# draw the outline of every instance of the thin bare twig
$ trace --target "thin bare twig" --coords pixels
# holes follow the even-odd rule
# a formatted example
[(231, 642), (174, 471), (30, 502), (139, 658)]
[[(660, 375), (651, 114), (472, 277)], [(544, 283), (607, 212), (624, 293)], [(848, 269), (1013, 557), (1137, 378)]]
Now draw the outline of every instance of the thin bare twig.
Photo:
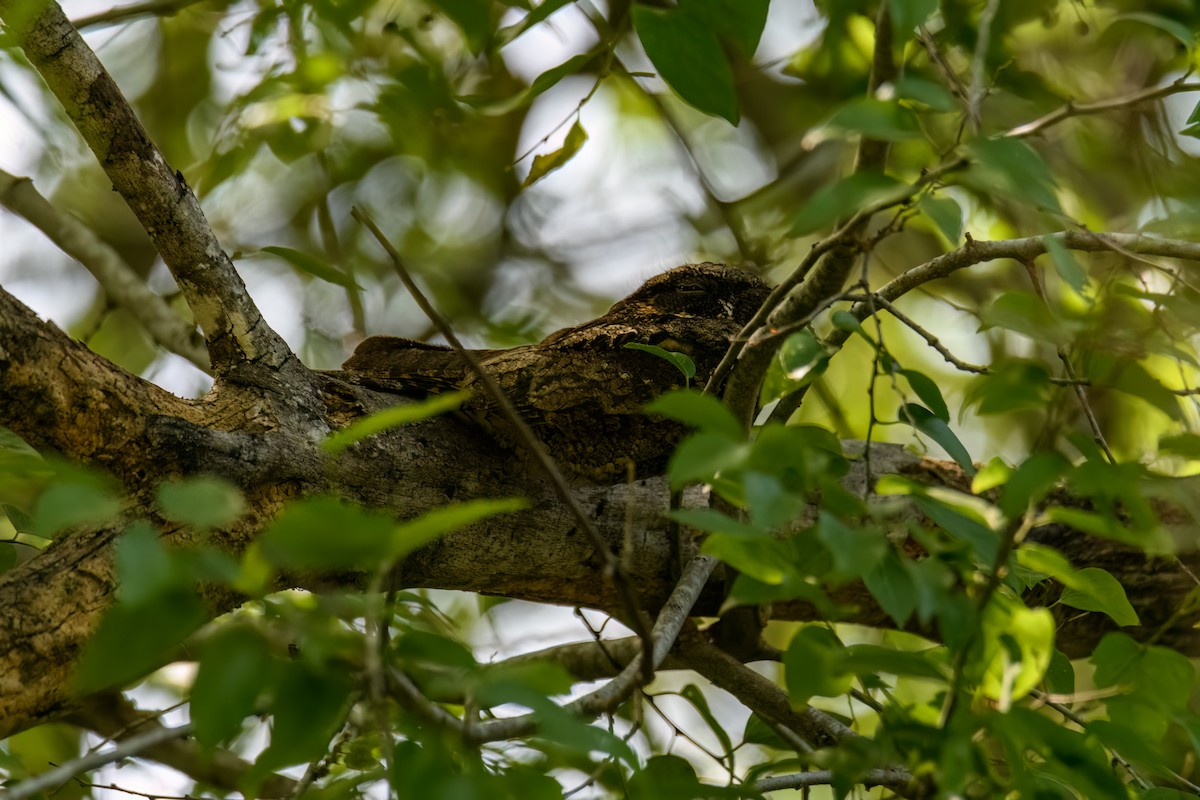
[(117, 24), (134, 19), (149, 16), (171, 16), (188, 7), (204, 2), (204, 0), (149, 0), (148, 2), (116, 7), (103, 12), (73, 20), (74, 26), (79, 30), (91, 27), (100, 27)]
[(5, 789), (3, 797), (7, 800), (23, 800), (48, 790), (53, 790), (75, 777), (111, 763), (138, 755), (162, 743), (190, 735), (193, 726), (189, 723), (175, 728), (159, 728), (126, 739), (109, 750), (93, 753), (67, 762), (37, 776)]
[(981, 107), (986, 91), (986, 77), (987, 56), (990, 43), (992, 24), (1000, 7), (1000, 0), (988, 0), (979, 18), (976, 45), (972, 60), (970, 76), (970, 86), (967, 101), (967, 117), (973, 131), (978, 132), (981, 126)]
[(1150, 100), (1162, 98), (1173, 94), (1200, 91), (1200, 82), (1188, 82), (1186, 75), (1164, 86), (1147, 89), (1129, 94), (1107, 99), (1081, 103), (1070, 102), (1051, 112), (1035, 120), (1015, 127), (1006, 132), (1007, 137), (1028, 137), (1071, 117), (1096, 114), (1131, 106)]
[[(651, 635), (654, 644), (650, 662), (652, 671), (658, 668), (666, 658), (689, 617), (690, 612), (716, 566), (719, 562), (711, 556), (697, 554), (686, 566), (675, 588), (660, 612)], [(644, 669), (642, 662), (643, 653), (639, 653), (617, 676), (600, 688), (565, 705), (564, 710), (588, 718), (613, 709), (627, 698), (640, 684), (639, 678)], [(536, 730), (537, 722), (531, 714), (518, 717), (500, 719), (466, 726), (465, 734), (467, 741), (478, 743), (501, 740), (528, 735)]]

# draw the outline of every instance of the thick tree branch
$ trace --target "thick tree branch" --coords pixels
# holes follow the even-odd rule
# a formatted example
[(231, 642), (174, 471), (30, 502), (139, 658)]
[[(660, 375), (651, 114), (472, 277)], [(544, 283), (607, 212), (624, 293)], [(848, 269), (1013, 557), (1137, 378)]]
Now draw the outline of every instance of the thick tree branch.
[(178, 171), (173, 170), (150, 139), (123, 95), (57, 3), (0, 0), (0, 17), (84, 137), (113, 184), (145, 228), (175, 278), (205, 336), (215, 374), (290, 395), (306, 385), (307, 372), (278, 335), (264, 321), (234, 267), (211, 230), (194, 193)]
[(91, 273), (111, 301), (128, 312), (139, 321), (155, 342), (169, 351), (178, 354), (205, 372), (209, 370), (209, 358), (202, 339), (193, 327), (173, 311), (163, 297), (149, 290), (144, 280), (133, 271), (117, 252), (78, 219), (53, 207), (36, 189), (28, 178), (21, 178), (0, 170), (0, 204), (28, 221), (40, 230), (65, 253), (75, 259)]

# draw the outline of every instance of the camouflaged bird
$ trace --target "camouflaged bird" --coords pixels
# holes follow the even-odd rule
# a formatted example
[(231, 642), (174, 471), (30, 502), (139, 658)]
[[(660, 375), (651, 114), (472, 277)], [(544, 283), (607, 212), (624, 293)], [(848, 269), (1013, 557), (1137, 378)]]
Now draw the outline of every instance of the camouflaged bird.
[[(767, 283), (751, 272), (723, 265), (704, 263), (681, 266), (654, 277), (595, 320), (554, 332), (539, 343), (507, 349), (473, 351), (566, 473), (582, 483), (610, 483), (625, 480), (629, 464), (639, 478), (663, 474), (669, 456), (687, 430), (677, 423), (643, 413), (643, 406), (661, 394), (684, 384), (684, 377), (676, 367), (654, 354), (625, 347), (627, 343), (642, 343), (688, 354), (697, 366), (696, 384), (703, 386), (726, 351), (731, 339), (749, 320), (770, 292)], [(461, 409), (469, 419), (506, 446), (514, 447), (516, 436), (463, 358), (449, 348), (396, 337), (378, 336), (365, 339), (342, 368), (384, 388), (416, 397), (463, 388), (471, 393)]]

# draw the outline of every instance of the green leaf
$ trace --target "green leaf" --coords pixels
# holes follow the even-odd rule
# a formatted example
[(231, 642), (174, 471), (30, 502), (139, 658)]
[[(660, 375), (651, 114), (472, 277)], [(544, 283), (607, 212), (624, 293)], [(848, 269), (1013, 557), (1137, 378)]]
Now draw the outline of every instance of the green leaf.
[(824, 125), (827, 129), (859, 134), (870, 139), (889, 141), (900, 141), (918, 138), (922, 135), (913, 112), (895, 100), (884, 100), (872, 98), (861, 98), (850, 101), (834, 112)]
[(1181, 434), (1162, 436), (1158, 442), (1159, 453), (1179, 456), (1191, 460), (1200, 460), (1200, 435), (1185, 433)]
[(257, 711), (257, 702), (271, 680), (274, 663), (267, 641), (253, 626), (236, 622), (222, 626), (205, 642), (196, 677), (191, 688), (190, 718), (195, 728), (196, 739), (203, 747), (210, 748), (227, 741), (240, 731), (244, 719)]
[(1139, 22), (1166, 32), (1177, 40), (1190, 51), (1196, 49), (1196, 32), (1185, 24), (1165, 16), (1146, 12), (1126, 12), (1115, 16), (1113, 22)]
[(753, 521), (757, 524), (767, 528), (779, 528), (798, 516), (806, 505), (805, 500), (787, 491), (780, 480), (773, 475), (748, 469), (742, 479), (746, 506)]
[(1040, 298), (1028, 292), (1006, 292), (996, 299), (982, 314), (981, 331), (993, 327), (1000, 327), (1017, 332), (1035, 341), (1047, 342), (1060, 346), (1068, 344), (1070, 339), (1058, 321)]
[(949, 411), (940, 390), (934, 381), (919, 371), (906, 369), (900, 369), (896, 371), (905, 377), (914, 391), (923, 402), (929, 407), (933, 414), (944, 422), (949, 422)]
[(745, 432), (730, 410), (713, 396), (692, 390), (674, 390), (663, 394), (646, 406), (646, 413), (658, 414), (696, 428), (705, 433), (724, 437), (734, 442), (742, 442), (745, 438)]
[(159, 541), (157, 532), (144, 523), (133, 526), (119, 539), (116, 546), (118, 589), (117, 601), (102, 618), (99, 626), (87, 643), (75, 677), (76, 689), (84, 693), (127, 683), (162, 665), (183, 641), (210, 617), (208, 608), (195, 590), (188, 569)]
[(953, 199), (946, 197), (925, 196), (919, 201), (918, 206), (922, 212), (930, 219), (951, 245), (957, 246), (962, 237), (964, 222), (962, 207)]
[(980, 186), (999, 190), (1017, 199), (1021, 199), (1048, 211), (1061, 213), (1053, 174), (1037, 152), (1022, 140), (1009, 137), (976, 140), (967, 145), (967, 150), (976, 162), (970, 169), (970, 173)]
[(162, 483), (157, 490), (157, 501), (165, 516), (169, 519), (203, 529), (217, 528), (231, 523), (241, 516), (245, 509), (244, 499), (239, 489), (227, 481), (211, 477), (197, 477), (174, 483)]
[(399, 559), (441, 536), (466, 527), (484, 518), (504, 513), (512, 513), (529, 507), (529, 501), (524, 498), (505, 498), (501, 499), (479, 499), (438, 507), (415, 519), (401, 523), (391, 533), (387, 556), (393, 560)]
[(797, 214), (789, 231), (788, 236), (802, 236), (824, 229), (838, 220), (849, 217), (866, 207), (878, 203), (902, 199), (909, 190), (908, 185), (877, 171), (866, 170), (857, 172), (830, 185), (824, 186), (811, 195)]
[(269, 246), (261, 248), (261, 252), (279, 257), (299, 271), (333, 284), (354, 290), (362, 290), (361, 286), (355, 282), (351, 276), (329, 265), (310, 255), (294, 249), (280, 246)]
[(437, 7), (461, 29), (473, 54), (481, 52), (486, 45), (492, 29), (491, 14), (492, 3), (488, 0), (432, 0), (433, 4)]
[(1023, 463), (1009, 476), (998, 504), (1003, 513), (1010, 519), (1019, 519), (1028, 509), (1038, 503), (1054, 489), (1058, 480), (1072, 466), (1065, 458), (1057, 453), (1036, 453)]
[(677, 447), (668, 464), (667, 476), (674, 489), (695, 481), (711, 482), (719, 472), (737, 467), (743, 463), (749, 449), (746, 444), (734, 441), (724, 434), (700, 432), (689, 437)]
[(701, 547), (703, 553), (714, 556), (745, 574), (765, 584), (775, 586), (783, 584), (794, 573), (789, 560), (788, 545), (774, 538), (764, 537), (753, 539), (721, 533), (713, 533), (705, 539)]
[(770, 0), (683, 0), (680, 5), (700, 18), (710, 30), (736, 47), (745, 58), (751, 59), (754, 55), (766, 24)]
[(697, 798), (710, 796), (709, 787), (702, 784), (697, 777), (694, 767), (685, 759), (676, 755), (669, 754), (651, 756), (643, 768), (634, 772), (629, 778), (627, 793), (623, 793), (630, 800), (690, 800)]
[[(935, 112), (953, 112), (959, 110), (959, 104), (955, 97), (940, 84), (917, 76), (910, 73), (905, 73), (896, 82), (896, 88), (897, 96), (904, 100), (914, 101), (928, 107)], [(928, 0), (936, 6), (937, 0)], [(917, 0), (918, 3), (925, 0)]]
[(496, 39), (496, 47), (501, 47), (511, 42), (544, 20), (557, 11), (576, 0), (546, 0), (531, 9), (521, 21), (515, 25), (504, 28), (497, 32)]
[(59, 468), (57, 479), (46, 487), (38, 497), (33, 509), (29, 532), (48, 538), (65, 529), (79, 525), (98, 525), (114, 519), (120, 510), (120, 504), (110, 483), (103, 476), (80, 469)]
[(856, 526), (848, 526), (836, 517), (821, 510), (814, 530), (817, 537), (832, 555), (836, 571), (845, 579), (854, 579), (874, 570), (887, 555), (890, 549), (888, 541), (882, 531)]
[(527, 188), (553, 171), (558, 169), (568, 163), (579, 151), (589, 137), (578, 119), (576, 120), (566, 135), (562, 147), (550, 153), (535, 155), (532, 164), (530, 171), (523, 182), (521, 188)]
[(345, 428), (335, 432), (326, 437), (321, 446), (328, 453), (337, 454), (363, 439), (390, 429), (422, 420), (457, 409), (470, 395), (466, 390), (435, 395), (421, 401), (408, 403), (387, 408), (357, 420)]
[(1067, 248), (1057, 236), (1048, 235), (1043, 237), (1043, 242), (1059, 277), (1077, 293), (1082, 295), (1087, 287), (1087, 276), (1074, 257), (1073, 253)]
[(720, 754), (730, 756), (733, 751), (733, 745), (723, 724), (719, 722), (712, 712), (702, 691), (694, 684), (689, 683), (678, 693), (690, 703), (708, 726), (712, 734), (721, 744)]
[(804, 706), (812, 697), (835, 697), (848, 693), (853, 684), (854, 675), (843, 667), (847, 649), (832, 631), (819, 625), (807, 625), (797, 631), (783, 655), (785, 682), (793, 707)]
[(976, 412), (981, 415), (998, 414), (1021, 409), (1045, 409), (1050, 385), (1050, 373), (1041, 363), (1026, 359), (1002, 359), (993, 365), (991, 373), (975, 379), (965, 393), (964, 406), (978, 405)]
[(862, 674), (883, 672), (900, 676), (909, 676), (943, 680), (945, 675), (936, 663), (936, 650), (911, 651), (869, 644), (849, 645), (843, 664), (844, 668), (857, 674)]
[(1009, 600), (998, 593), (984, 611), (983, 661), (987, 665), (982, 685), (985, 693), (992, 699), (1011, 702), (1024, 697), (1041, 682), (1053, 652), (1055, 622), (1052, 614), (1046, 608), (1030, 609), (1017, 601)]
[(686, 353), (667, 350), (659, 346), (633, 342), (624, 344), (625, 349), (631, 349), (649, 353), (675, 366), (689, 383), (695, 376), (696, 372), (696, 366), (694, 362)]
[(1097, 357), (1089, 366), (1088, 375), (1095, 383), (1109, 386), (1116, 390), (1143, 400), (1173, 420), (1183, 422), (1185, 418), (1180, 402), (1180, 397), (1167, 388), (1138, 362), (1130, 360), (1118, 360), (1112, 357)]
[(902, 406), (900, 418), (931, 438), (945, 450), (964, 471), (969, 476), (974, 476), (975, 470), (970, 455), (954, 433), (944, 421), (922, 406), (910, 403)]
[(689, 509), (678, 509), (668, 513), (670, 518), (682, 524), (699, 530), (724, 534), (732, 537), (755, 540), (771, 538), (770, 530), (737, 520), (712, 508), (691, 508)]
[(736, 126), (740, 118), (732, 70), (716, 35), (705, 23), (699, 14), (691, 12), (686, 6), (664, 9), (635, 5), (632, 12), (634, 27), (649, 58), (665, 82), (688, 104), (705, 113), (720, 117)]
[(271, 709), (272, 719), (270, 744), (259, 756), (246, 779), (252, 786), (272, 771), (286, 766), (319, 759), (327, 752), (329, 743), (343, 718), (351, 687), (348, 674), (343, 671), (314, 671), (302, 661), (291, 661), (280, 664), (280, 678), (275, 682)]
[(889, 549), (878, 565), (864, 576), (864, 583), (883, 609), (892, 619), (901, 628), (911, 616), (916, 607), (917, 591), (912, 577), (894, 551)]
[(1047, 691), (1053, 694), (1067, 695), (1074, 694), (1076, 689), (1075, 674), (1073, 666), (1069, 658), (1057, 649), (1051, 654), (1051, 660), (1044, 678)]
[(931, 15), (937, 11), (939, 6), (938, 0), (887, 0), (894, 30), (901, 41), (907, 40), (913, 33), (915, 28), (925, 23)]
[(369, 511), (330, 496), (301, 499), (287, 506), (259, 538), (257, 544), (263, 554), (277, 567), (293, 569), (378, 569), (389, 561), (395, 522), (386, 515)]
[(957, 540), (969, 544), (977, 562), (990, 565), (995, 562), (999, 542), (995, 531), (984, 524), (939, 501), (936, 497), (920, 495), (914, 497), (915, 503), (927, 517)]
[(770, 366), (762, 387), (760, 406), (789, 394), (810, 382), (823, 373), (828, 365), (830, 357), (824, 345), (809, 330), (802, 330), (790, 335), (780, 348)]
[(564, 78), (579, 72), (596, 59), (596, 52), (591, 51), (573, 56), (562, 63), (539, 74), (527, 88), (509, 97), (497, 100), (490, 95), (476, 96), (462, 96), (457, 99), (484, 115), (495, 116), (505, 115), (530, 104), (538, 97), (560, 82)]
[(874, 340), (869, 336), (856, 316), (850, 312), (845, 310), (836, 310), (831, 316), (831, 323), (835, 328), (858, 334), (873, 346), (875, 346)]
[(1105, 570), (1093, 567), (1079, 569), (1074, 575), (1068, 588), (1062, 594), (1059, 601), (1065, 605), (1087, 611), (1093, 611), (1105, 613), (1121, 626), (1134, 626), (1140, 624), (1139, 617), (1127, 598), (1124, 588), (1115, 577)]

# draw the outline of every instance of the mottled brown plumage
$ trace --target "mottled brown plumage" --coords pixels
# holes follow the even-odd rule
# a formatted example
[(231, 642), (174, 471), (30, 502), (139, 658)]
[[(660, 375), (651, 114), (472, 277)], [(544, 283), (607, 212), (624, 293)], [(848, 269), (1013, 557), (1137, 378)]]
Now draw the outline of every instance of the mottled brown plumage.
[[(672, 365), (652, 354), (624, 347), (634, 341), (688, 354), (697, 365), (696, 384), (703, 385), (728, 347), (730, 340), (751, 317), (770, 290), (753, 272), (707, 263), (682, 266), (652, 278), (598, 319), (552, 333), (540, 343), (502, 350), (473, 351), (567, 473), (584, 482), (605, 483), (623, 480), (630, 463), (640, 478), (661, 473), (684, 431), (681, 425), (642, 413), (643, 407), (657, 396), (684, 383), (683, 375)], [(460, 355), (445, 347), (380, 335), (363, 341), (343, 368), (367, 378), (379, 378), (415, 397), (460, 388), (472, 392), (462, 409), (471, 420), (509, 447), (516, 440), (494, 403)]]

